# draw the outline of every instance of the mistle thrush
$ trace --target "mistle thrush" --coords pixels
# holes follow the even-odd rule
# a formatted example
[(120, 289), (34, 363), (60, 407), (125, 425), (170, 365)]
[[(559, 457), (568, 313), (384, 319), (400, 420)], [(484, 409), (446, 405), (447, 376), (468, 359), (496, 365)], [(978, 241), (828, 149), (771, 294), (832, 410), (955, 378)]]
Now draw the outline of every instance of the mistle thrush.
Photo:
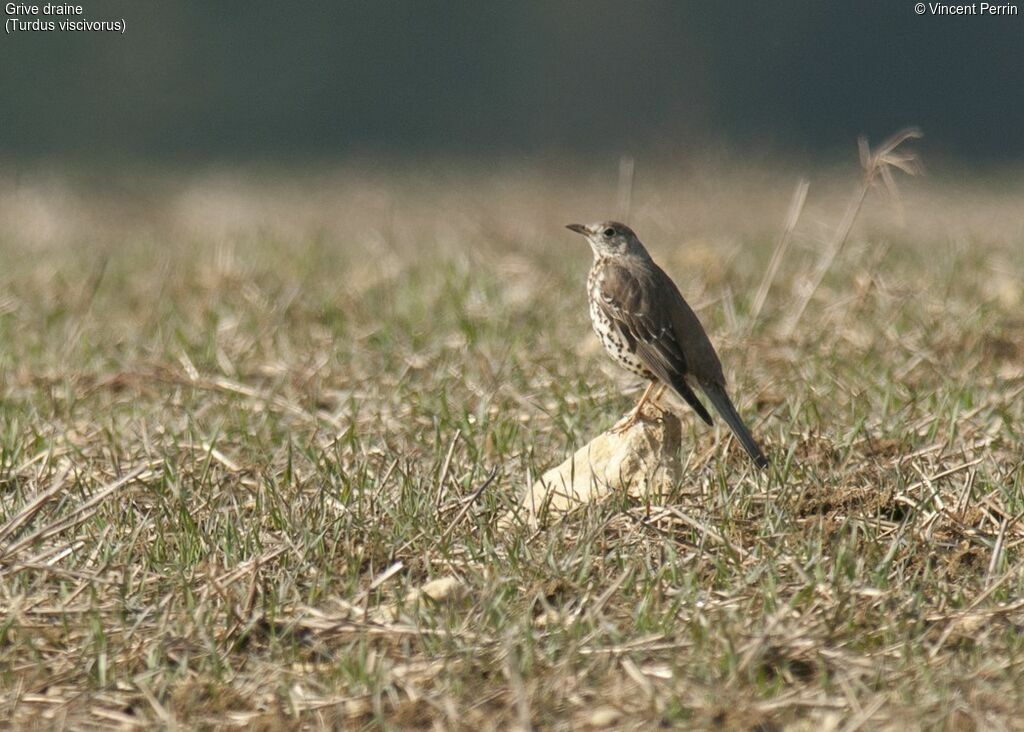
[(625, 424), (632, 425), (642, 416), (640, 411), (657, 383), (672, 388), (708, 425), (712, 424), (710, 415), (695, 393), (695, 387), (703, 392), (730, 428), (742, 446), (758, 467), (767, 467), (768, 461), (738, 414), (725, 389), (726, 383), (719, 359), (704, 329), (670, 277), (656, 264), (630, 228), (618, 222), (604, 222), (588, 225), (572, 224), (566, 227), (587, 237), (595, 257), (587, 282), (590, 315), (595, 332), (609, 354), (619, 365), (651, 382)]

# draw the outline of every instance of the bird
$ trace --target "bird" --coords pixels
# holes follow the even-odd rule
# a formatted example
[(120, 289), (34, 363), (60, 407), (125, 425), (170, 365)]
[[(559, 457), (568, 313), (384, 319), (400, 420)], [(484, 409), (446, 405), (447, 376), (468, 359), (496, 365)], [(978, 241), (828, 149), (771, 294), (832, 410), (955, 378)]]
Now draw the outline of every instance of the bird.
[(605, 221), (587, 225), (570, 223), (567, 228), (587, 238), (595, 257), (587, 279), (589, 312), (595, 333), (612, 359), (622, 367), (650, 382), (637, 405), (615, 431), (624, 431), (643, 418), (641, 411), (655, 385), (662, 385), (656, 398), (669, 387), (690, 406), (705, 423), (712, 425), (712, 417), (697, 395), (697, 389), (708, 399), (758, 468), (768, 467), (767, 459), (735, 408), (726, 390), (726, 382), (718, 355), (699, 320), (671, 278), (654, 261), (634, 232), (627, 225), (613, 221)]

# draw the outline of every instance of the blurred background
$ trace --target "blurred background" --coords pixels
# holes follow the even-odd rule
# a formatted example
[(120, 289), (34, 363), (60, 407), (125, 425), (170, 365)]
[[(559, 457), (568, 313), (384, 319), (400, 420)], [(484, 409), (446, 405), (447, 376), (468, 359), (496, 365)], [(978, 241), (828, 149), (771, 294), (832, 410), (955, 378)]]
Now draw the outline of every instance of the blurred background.
[(683, 160), (699, 148), (816, 161), (848, 157), (858, 133), (877, 139), (911, 123), (924, 130), (926, 159), (990, 166), (1018, 161), (1024, 153), (1024, 17), (919, 17), (911, 0), (788, 0), (772, 3), (667, 2), (303, 3), (301, 8), (279, 2), (83, 0), (87, 20), (125, 19), (126, 33), (9, 33), (0, 45), (0, 158), (17, 167), (39, 161), (107, 167), (128, 162), (185, 165), (210, 162), (295, 162), (436, 157), (472, 162), (521, 156), (614, 161), (622, 154), (659, 159), (668, 152)]
[[(124, 21), (125, 32), (13, 32), (0, 42), (0, 728), (103, 727), (278, 727), (401, 728), (642, 727), (835, 729), (846, 717), (873, 728), (1020, 729), (1024, 512), (1024, 16), (918, 16), (914, 0), (453, 1), (75, 0), (89, 21)], [(497, 523), (534, 481), (631, 408), (644, 385), (609, 360), (590, 326), (584, 285), (592, 253), (565, 223), (626, 220), (685, 294), (720, 353), (735, 403), (778, 467), (756, 482), (723, 431), (684, 416), (683, 478), (665, 510), (623, 496), (538, 532)], [(856, 142), (863, 133), (876, 154), (886, 136), (911, 125), (924, 132), (876, 164), (875, 185), (866, 185)], [(436, 599), (422, 582), (458, 578), (457, 588)]]

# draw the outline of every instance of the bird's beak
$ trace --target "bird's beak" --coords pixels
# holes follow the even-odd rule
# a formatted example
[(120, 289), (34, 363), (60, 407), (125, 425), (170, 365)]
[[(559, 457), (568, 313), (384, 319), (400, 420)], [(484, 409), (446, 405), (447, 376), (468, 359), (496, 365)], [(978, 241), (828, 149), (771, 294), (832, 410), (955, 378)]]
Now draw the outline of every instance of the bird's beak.
[(577, 224), (570, 224), (565, 227), (572, 231), (580, 234), (586, 236), (589, 234), (589, 230), (585, 225)]

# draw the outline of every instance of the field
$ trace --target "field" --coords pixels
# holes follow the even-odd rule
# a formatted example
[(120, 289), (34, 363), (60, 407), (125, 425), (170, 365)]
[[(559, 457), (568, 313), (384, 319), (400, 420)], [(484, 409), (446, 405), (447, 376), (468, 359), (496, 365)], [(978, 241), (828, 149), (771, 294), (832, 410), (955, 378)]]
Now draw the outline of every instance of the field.
[[(4, 727), (98, 726), (647, 729), (657, 725), (723, 729), (1024, 728), (1024, 176), (1005, 172), (973, 177), (948, 169), (900, 182), (902, 203), (873, 189), (819, 287), (807, 285), (858, 187), (857, 165), (813, 171), (724, 159), (637, 173), (635, 184), (620, 191), (615, 167), (573, 171), (504, 164), (483, 172), (423, 164), (388, 170), (355, 164), (305, 173), (264, 168), (169, 174), (8, 173), (0, 182), (0, 720)], [(583, 287), (590, 251), (564, 224), (613, 217), (629, 190), (630, 222), (694, 306), (719, 349), (735, 400), (772, 458), (772, 469), (759, 475), (723, 430), (684, 415), (683, 479), (669, 501), (652, 504), (623, 496), (532, 527), (497, 527), (535, 478), (621, 417), (642, 387), (607, 360), (590, 330)], [(781, 233), (800, 172), (810, 180), (808, 197), (759, 312), (752, 307)]]

